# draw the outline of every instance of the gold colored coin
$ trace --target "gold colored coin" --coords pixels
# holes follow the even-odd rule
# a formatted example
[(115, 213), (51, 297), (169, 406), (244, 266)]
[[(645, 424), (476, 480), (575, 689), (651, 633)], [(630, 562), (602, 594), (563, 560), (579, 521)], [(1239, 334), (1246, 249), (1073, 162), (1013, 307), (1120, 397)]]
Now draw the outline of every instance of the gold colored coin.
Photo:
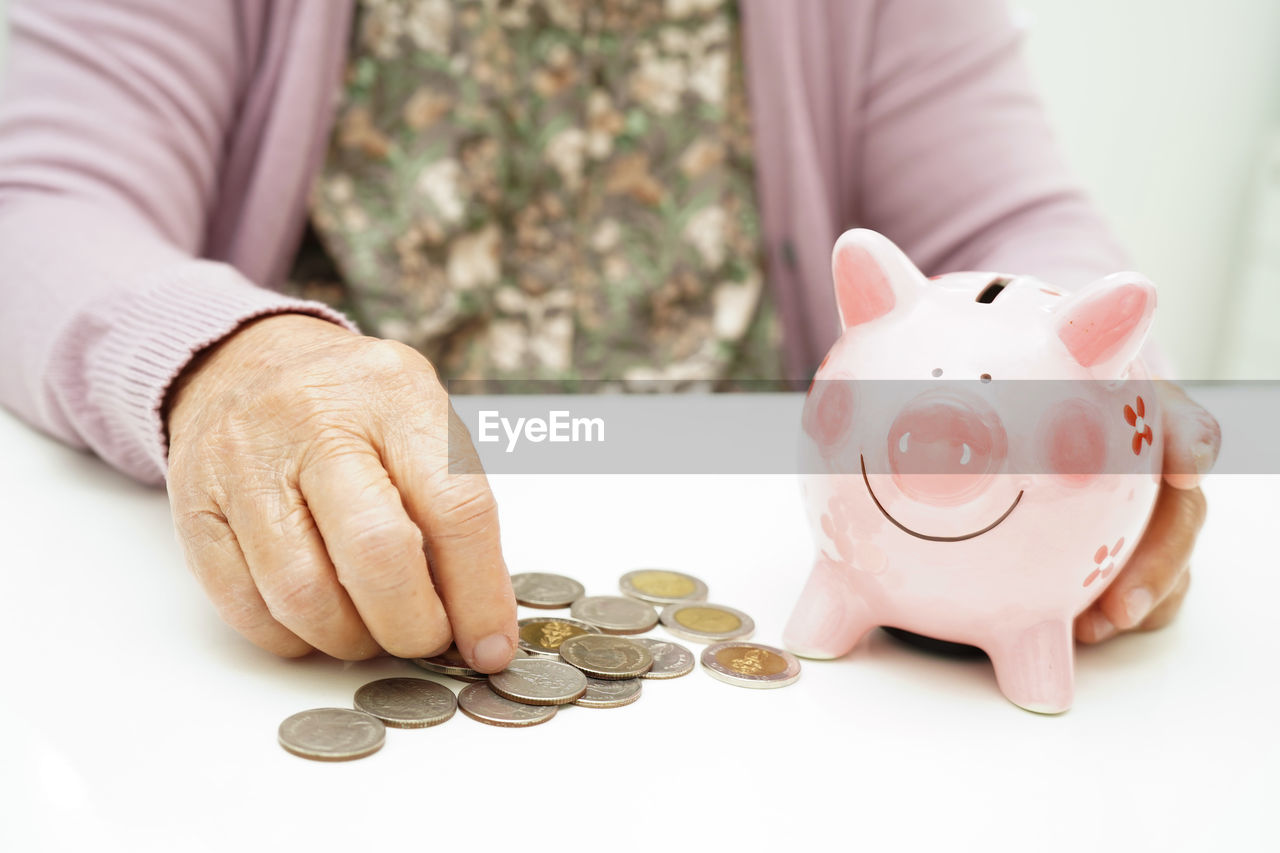
[(557, 653), (561, 643), (570, 638), (586, 634), (599, 634), (598, 629), (585, 623), (574, 620), (545, 617), (534, 617), (521, 620), (518, 624), (518, 632), (520, 647), (527, 652), (539, 655), (558, 657)]
[(800, 677), (800, 664), (798, 659), (788, 651), (760, 644), (738, 641), (729, 641), (710, 646), (700, 655), (703, 668), (714, 678), (736, 686), (752, 688), (772, 688), (783, 687), (793, 683)]
[(630, 581), (641, 592), (656, 596), (675, 598), (683, 598), (691, 594), (696, 588), (694, 582), (688, 577), (674, 572), (659, 570), (649, 570), (635, 573), (631, 575)]
[(529, 642), (547, 649), (558, 649), (563, 641), (575, 636), (586, 635), (586, 631), (576, 626), (558, 621), (553, 621), (540, 624), (527, 625), (519, 631), (521, 638)]
[(626, 596), (652, 604), (662, 605), (706, 600), (708, 592), (707, 584), (695, 577), (678, 571), (662, 569), (637, 569), (624, 574), (619, 581), (619, 589)]
[(754, 621), (746, 613), (721, 605), (697, 603), (679, 603), (666, 606), (662, 612), (660, 619), (667, 631), (679, 637), (700, 643), (713, 643), (729, 640), (746, 640), (754, 631)]
[(728, 646), (717, 651), (714, 657), (717, 663), (733, 671), (746, 675), (770, 676), (785, 672), (789, 663), (781, 656), (761, 647)]
[(674, 618), (681, 625), (692, 630), (713, 634), (728, 633), (738, 630), (742, 624), (741, 620), (732, 613), (712, 607), (686, 607), (677, 612)]

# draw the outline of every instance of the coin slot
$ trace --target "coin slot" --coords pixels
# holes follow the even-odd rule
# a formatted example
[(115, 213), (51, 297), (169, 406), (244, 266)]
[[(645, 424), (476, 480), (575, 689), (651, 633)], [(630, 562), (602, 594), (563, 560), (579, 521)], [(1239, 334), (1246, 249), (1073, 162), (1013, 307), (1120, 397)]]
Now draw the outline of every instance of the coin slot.
[(1002, 291), (1012, 280), (1010, 277), (998, 277), (990, 282), (979, 294), (975, 301), (980, 303), (991, 304)]

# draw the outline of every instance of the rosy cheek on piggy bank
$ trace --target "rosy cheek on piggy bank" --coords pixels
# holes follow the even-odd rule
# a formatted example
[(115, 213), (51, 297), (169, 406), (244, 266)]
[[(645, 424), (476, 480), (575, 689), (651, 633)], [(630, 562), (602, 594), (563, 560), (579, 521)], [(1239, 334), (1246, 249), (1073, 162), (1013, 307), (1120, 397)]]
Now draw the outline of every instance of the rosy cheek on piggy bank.
[(963, 272), (927, 280), (895, 245), (876, 233), (857, 229), (840, 237), (833, 254), (835, 293), (844, 333), (823, 362), (804, 405), (802, 451), (808, 507), (818, 554), (785, 633), (785, 643), (798, 654), (818, 658), (841, 657), (875, 626), (890, 626), (983, 648), (991, 658), (1003, 693), (1018, 706), (1043, 713), (1065, 712), (1074, 700), (1072, 621), (1117, 575), (1149, 519), (1159, 482), (1161, 443), (1149, 380), (1138, 352), (1149, 330), (1155, 306), (1155, 287), (1134, 273), (1115, 274), (1069, 295), (1029, 278)]

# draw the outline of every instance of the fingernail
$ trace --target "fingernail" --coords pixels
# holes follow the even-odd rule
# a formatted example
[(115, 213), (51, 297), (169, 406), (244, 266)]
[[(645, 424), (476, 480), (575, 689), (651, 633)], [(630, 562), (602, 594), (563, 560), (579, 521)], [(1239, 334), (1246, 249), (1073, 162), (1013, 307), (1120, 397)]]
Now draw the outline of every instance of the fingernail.
[(1137, 626), (1148, 615), (1153, 603), (1152, 593), (1144, 587), (1136, 587), (1125, 594), (1123, 599), (1126, 617), (1129, 622), (1129, 627)]
[(491, 634), (480, 640), (476, 645), (473, 651), (473, 667), (479, 670), (488, 672), (499, 671), (505, 668), (512, 658), (512, 652), (510, 642), (504, 634)]
[(1090, 622), (1093, 634), (1094, 641), (1097, 642), (1104, 640), (1115, 634), (1117, 629), (1107, 617), (1100, 612), (1095, 612), (1091, 617)]
[(1200, 442), (1193, 446), (1191, 453), (1193, 462), (1196, 470), (1199, 475), (1204, 475), (1211, 469), (1216, 461), (1217, 452), (1213, 443), (1209, 442)]

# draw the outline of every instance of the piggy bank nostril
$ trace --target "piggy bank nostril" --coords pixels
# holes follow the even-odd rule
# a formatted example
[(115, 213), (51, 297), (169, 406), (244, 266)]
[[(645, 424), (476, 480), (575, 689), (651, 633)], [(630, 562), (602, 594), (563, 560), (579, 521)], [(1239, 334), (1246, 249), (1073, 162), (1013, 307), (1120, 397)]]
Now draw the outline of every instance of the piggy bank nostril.
[(988, 477), (1002, 467), (1006, 453), (1006, 437), (998, 416), (985, 402), (952, 393), (928, 392), (905, 406), (891, 425), (889, 439), (889, 465), (891, 473), (904, 493), (917, 499), (933, 502), (947, 502), (971, 494), (985, 483)]

